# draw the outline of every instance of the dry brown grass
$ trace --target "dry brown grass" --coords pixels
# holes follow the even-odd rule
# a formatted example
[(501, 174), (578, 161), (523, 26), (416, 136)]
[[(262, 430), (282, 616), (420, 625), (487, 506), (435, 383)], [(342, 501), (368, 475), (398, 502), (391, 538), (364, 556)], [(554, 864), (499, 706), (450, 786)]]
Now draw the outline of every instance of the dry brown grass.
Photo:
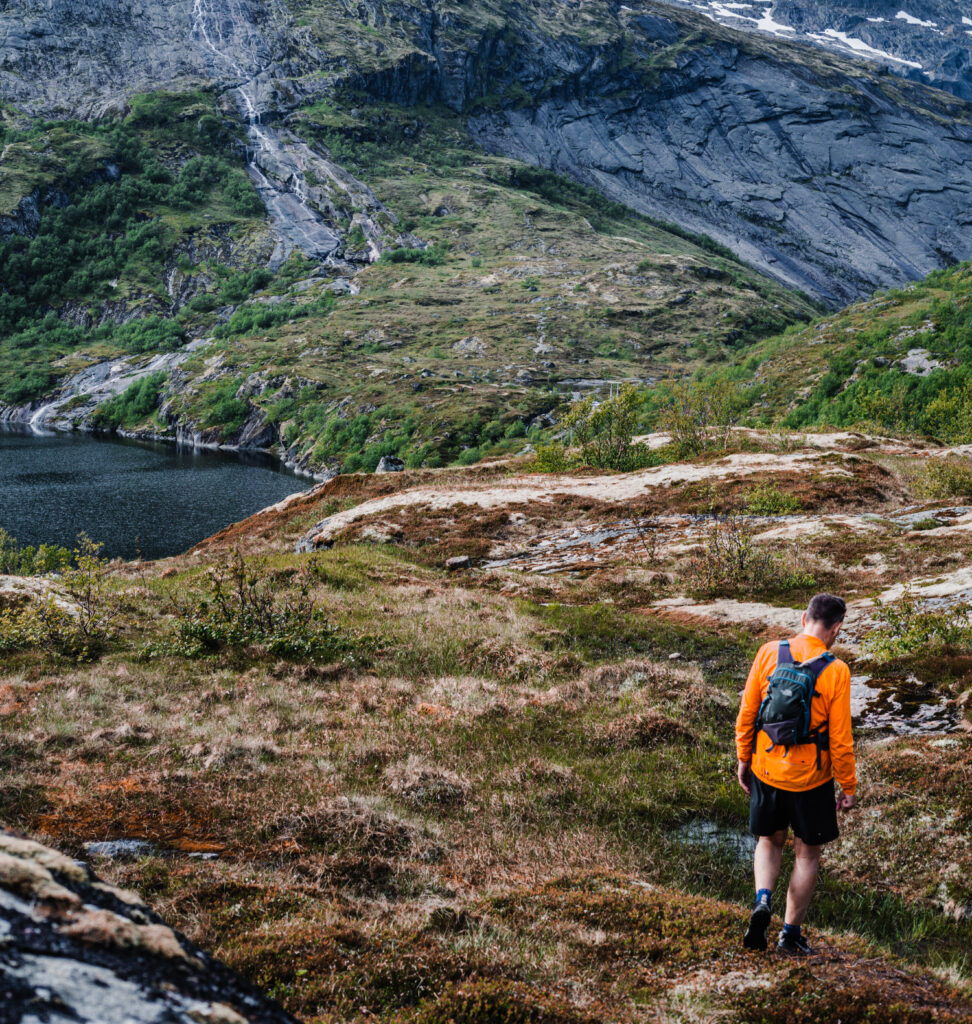
[[(370, 635), (369, 644), (327, 665), (296, 662), (249, 650), (203, 658), (140, 659), (122, 648), (85, 667), (27, 655), (0, 676), (0, 816), (77, 856), (91, 839), (144, 838), (157, 844), (159, 855), (98, 870), (143, 894), (170, 922), (270, 989), (293, 1011), (318, 1024), (378, 1017), (397, 1024), (465, 1004), (464, 984), (495, 1003), (511, 991), (552, 1012), (619, 1022), (739, 1013), (740, 985), (717, 980), (756, 975), (794, 1013), (805, 992), (787, 989), (789, 966), (745, 956), (737, 947), (745, 909), (710, 895), (749, 891), (746, 866), (679, 842), (672, 825), (695, 817), (743, 825), (745, 809), (731, 779), (731, 730), (745, 655), (759, 637), (685, 618), (686, 629), (655, 616), (621, 614), (643, 602), (648, 570), (623, 557), (592, 572), (543, 576), (505, 572), (447, 575), (394, 545), (349, 545), (299, 559), (288, 552), (290, 541), (330, 503), (354, 500), (408, 485), (407, 477), (345, 479), (279, 513), (258, 517), (186, 557), (144, 570), (119, 569), (135, 633), (164, 634), (172, 601), (201, 586), (201, 572), (215, 551), (239, 538), (266, 554), (276, 587), (292, 588), (298, 564), (309, 566), (312, 595), (339, 627)], [(957, 906), (968, 871), (968, 739), (955, 746), (925, 740), (859, 747), (864, 805), (846, 824), (846, 852), (828, 854), (829, 885), (845, 884), (866, 909), (840, 919), (866, 929), (868, 907), (900, 896), (901, 915), (924, 913), (944, 879)], [(815, 985), (883, 986), (957, 1021), (968, 1009), (960, 992), (856, 939), (827, 935)], [(968, 539), (946, 536), (900, 545), (893, 530), (876, 529), (864, 538), (828, 534), (800, 541), (807, 558), (829, 557), (835, 566), (876, 550), (885, 554), (888, 570), (859, 569), (872, 587), (905, 564), (922, 568), (967, 549)], [(618, 513), (618, 507), (559, 499), (526, 509), (523, 521), (460, 508), (453, 538), (524, 537)], [(898, 491), (864, 462), (825, 499), (884, 503)], [(660, 568), (673, 595), (681, 586), (677, 556), (662, 555)], [(923, 919), (933, 937), (918, 955), (965, 932), (934, 930), (940, 917)], [(421, 522), (428, 551), (446, 521)], [(546, 601), (586, 614), (557, 616)], [(933, 854), (922, 839), (931, 827), (938, 845)], [(643, 647), (619, 643), (628, 630)]]

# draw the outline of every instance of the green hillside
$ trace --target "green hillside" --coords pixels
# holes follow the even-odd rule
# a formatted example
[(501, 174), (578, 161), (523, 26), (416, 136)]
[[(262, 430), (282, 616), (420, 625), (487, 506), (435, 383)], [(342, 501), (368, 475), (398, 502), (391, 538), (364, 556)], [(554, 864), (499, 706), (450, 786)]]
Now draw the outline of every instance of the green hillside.
[[(7, 148), (22, 157), (4, 169), (6, 209), (37, 187), (64, 189), (67, 206), (44, 205), (36, 238), (13, 237), (0, 247), (0, 269), (10, 287), (0, 298), (0, 400), (12, 406), (43, 398), (67, 375), (97, 361), (128, 354), (144, 359), (202, 337), (210, 342), (181, 366), (179, 380), (156, 381), (158, 408), (145, 415), (145, 389), (94, 418), (102, 425), (170, 432), (179, 424), (231, 442), (247, 418), (263, 418), (279, 447), (313, 467), (373, 468), (382, 454), (396, 453), (414, 465), (432, 465), (520, 448), (531, 421), (578, 387), (573, 380), (648, 380), (725, 361), (726, 355), (815, 311), (808, 301), (745, 266), (714, 243), (642, 217), (565, 178), (478, 150), (446, 109), (384, 105), (349, 96), (341, 105), (323, 101), (299, 110), (289, 122), (295, 132), (367, 182), (399, 223), (429, 247), (388, 252), (375, 264), (362, 263), (360, 228), (347, 231), (344, 257), (356, 263), (355, 294), (331, 295), (331, 273), (296, 255), (274, 273), (265, 268), (273, 242), (242, 164), (238, 124), (204, 94), (139, 96), (122, 119), (7, 127)], [(42, 181), (28, 174), (40, 149), (50, 156)], [(117, 182), (104, 177), (109, 162), (122, 172)]]
[(972, 443), (972, 264), (965, 263), (936, 272), (904, 288), (877, 293), (873, 298), (805, 325), (791, 327), (783, 334), (757, 345), (739, 366), (739, 373), (751, 382), (761, 418), (768, 422), (778, 418), (789, 428), (860, 426), (890, 434), (922, 434), (950, 443)]

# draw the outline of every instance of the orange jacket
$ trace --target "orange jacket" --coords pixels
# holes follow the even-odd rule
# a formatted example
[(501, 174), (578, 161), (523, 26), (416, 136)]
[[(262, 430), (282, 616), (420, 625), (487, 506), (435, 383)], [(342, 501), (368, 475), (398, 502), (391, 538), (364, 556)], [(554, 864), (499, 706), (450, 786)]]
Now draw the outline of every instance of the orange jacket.
[[(828, 724), (830, 749), (822, 752), (821, 767), (817, 769), (817, 748), (812, 743), (791, 747), (788, 752), (780, 745), (769, 751), (771, 742), (765, 732), (760, 733), (753, 753), (753, 732), (760, 705), (768, 690), (768, 678), (776, 667), (779, 644), (775, 641), (763, 645), (759, 650), (748, 677), (736, 723), (736, 748), (739, 761), (750, 762), (754, 776), (773, 787), (790, 791), (805, 791), (820, 785), (835, 777), (846, 795), (854, 794), (857, 782), (851, 723), (850, 692), (850, 673), (846, 663), (836, 659), (820, 674), (816, 688), (820, 696), (814, 697), (811, 712), (811, 728)], [(825, 645), (817, 638), (803, 634), (789, 641), (793, 657), (801, 663), (825, 652)]]

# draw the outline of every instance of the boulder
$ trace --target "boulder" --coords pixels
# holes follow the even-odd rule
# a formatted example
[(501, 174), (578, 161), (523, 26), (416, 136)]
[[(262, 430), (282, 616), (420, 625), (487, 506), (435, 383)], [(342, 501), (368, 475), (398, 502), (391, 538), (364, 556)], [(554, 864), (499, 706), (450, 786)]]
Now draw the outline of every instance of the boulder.
[(385, 455), (381, 458), (375, 470), (376, 473), (402, 472), (405, 468), (405, 463), (400, 459), (394, 456)]
[(194, 1021), (215, 1024), (296, 1024), (293, 1018), (244, 979), (171, 928), (133, 893), (103, 883), (86, 864), (32, 841), (0, 829), (0, 928), (4, 954), (0, 961), (0, 1017), (5, 1021), (44, 1021), (50, 1024), (165, 1024)]

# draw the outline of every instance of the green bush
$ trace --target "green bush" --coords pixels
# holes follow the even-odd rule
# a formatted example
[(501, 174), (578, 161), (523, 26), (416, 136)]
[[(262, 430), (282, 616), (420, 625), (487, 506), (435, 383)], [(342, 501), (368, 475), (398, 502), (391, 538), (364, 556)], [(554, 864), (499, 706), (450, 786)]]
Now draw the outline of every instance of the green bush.
[(577, 460), (571, 458), (566, 448), (557, 441), (547, 444), (540, 443), (536, 445), (532, 468), (537, 472), (552, 473), (564, 473), (577, 466)]
[(40, 602), (0, 612), (0, 654), (32, 649), (81, 662), (95, 658), (114, 637), (117, 629), (117, 605), (107, 581), (107, 562), (100, 557), (100, 546), (82, 533), (72, 554), (74, 565), (61, 566), (59, 581), (64, 600), (60, 602), (52, 595)]
[(41, 575), (61, 572), (70, 565), (72, 558), (72, 550), (56, 545), (42, 544), (37, 547), (22, 545), (0, 527), (0, 574), (26, 576)]
[(710, 450), (727, 450), (733, 427), (737, 422), (745, 402), (738, 385), (726, 380), (671, 382), (659, 388), (656, 402), (660, 426), (670, 434), (674, 445), (682, 457), (698, 455)]
[(653, 464), (653, 457), (646, 445), (633, 443), (633, 437), (638, 425), (643, 401), (643, 393), (632, 385), (624, 384), (617, 394), (599, 403), (592, 397), (572, 405), (563, 419), (562, 426), (580, 446), (584, 463), (593, 467), (624, 472)]
[(906, 593), (897, 603), (879, 607), (876, 614), (876, 627), (865, 639), (863, 646), (864, 653), (878, 663), (920, 655), (965, 652), (972, 650), (972, 606), (963, 602), (943, 609), (922, 609), (914, 593)]
[(800, 511), (802, 503), (798, 497), (781, 490), (775, 480), (757, 484), (744, 493), (745, 511), (751, 515), (764, 516), (773, 516), (793, 514)]
[(296, 658), (313, 661), (326, 661), (352, 650), (354, 642), (350, 636), (333, 626), (309, 594), (310, 574), (305, 572), (295, 595), (281, 593), (276, 582), (266, 571), (265, 565), (257, 561), (247, 562), (238, 549), (217, 563), (209, 571), (210, 595), (195, 594), (187, 603), (177, 606), (175, 635), (142, 649), (145, 657), (173, 654), (191, 658), (214, 654), (224, 650), (262, 649), (268, 656)]
[(438, 266), (445, 263), (445, 249), (434, 245), (427, 248), (399, 248), (387, 250), (380, 257), (379, 262), (392, 264), (405, 263), (415, 263), (427, 266)]
[(752, 528), (732, 515), (714, 520), (705, 532), (701, 545), (689, 558), (685, 576), (690, 591), (708, 598), (780, 593), (815, 587), (815, 579), (811, 573), (794, 565), (791, 560), (756, 542)]
[(227, 177), (223, 189), (228, 203), (233, 212), (245, 217), (257, 217), (266, 213), (263, 203), (251, 180), (237, 171)]
[(934, 499), (961, 497), (972, 497), (972, 463), (964, 459), (948, 457), (944, 458), (929, 458), (915, 480), (914, 489), (922, 496)]

